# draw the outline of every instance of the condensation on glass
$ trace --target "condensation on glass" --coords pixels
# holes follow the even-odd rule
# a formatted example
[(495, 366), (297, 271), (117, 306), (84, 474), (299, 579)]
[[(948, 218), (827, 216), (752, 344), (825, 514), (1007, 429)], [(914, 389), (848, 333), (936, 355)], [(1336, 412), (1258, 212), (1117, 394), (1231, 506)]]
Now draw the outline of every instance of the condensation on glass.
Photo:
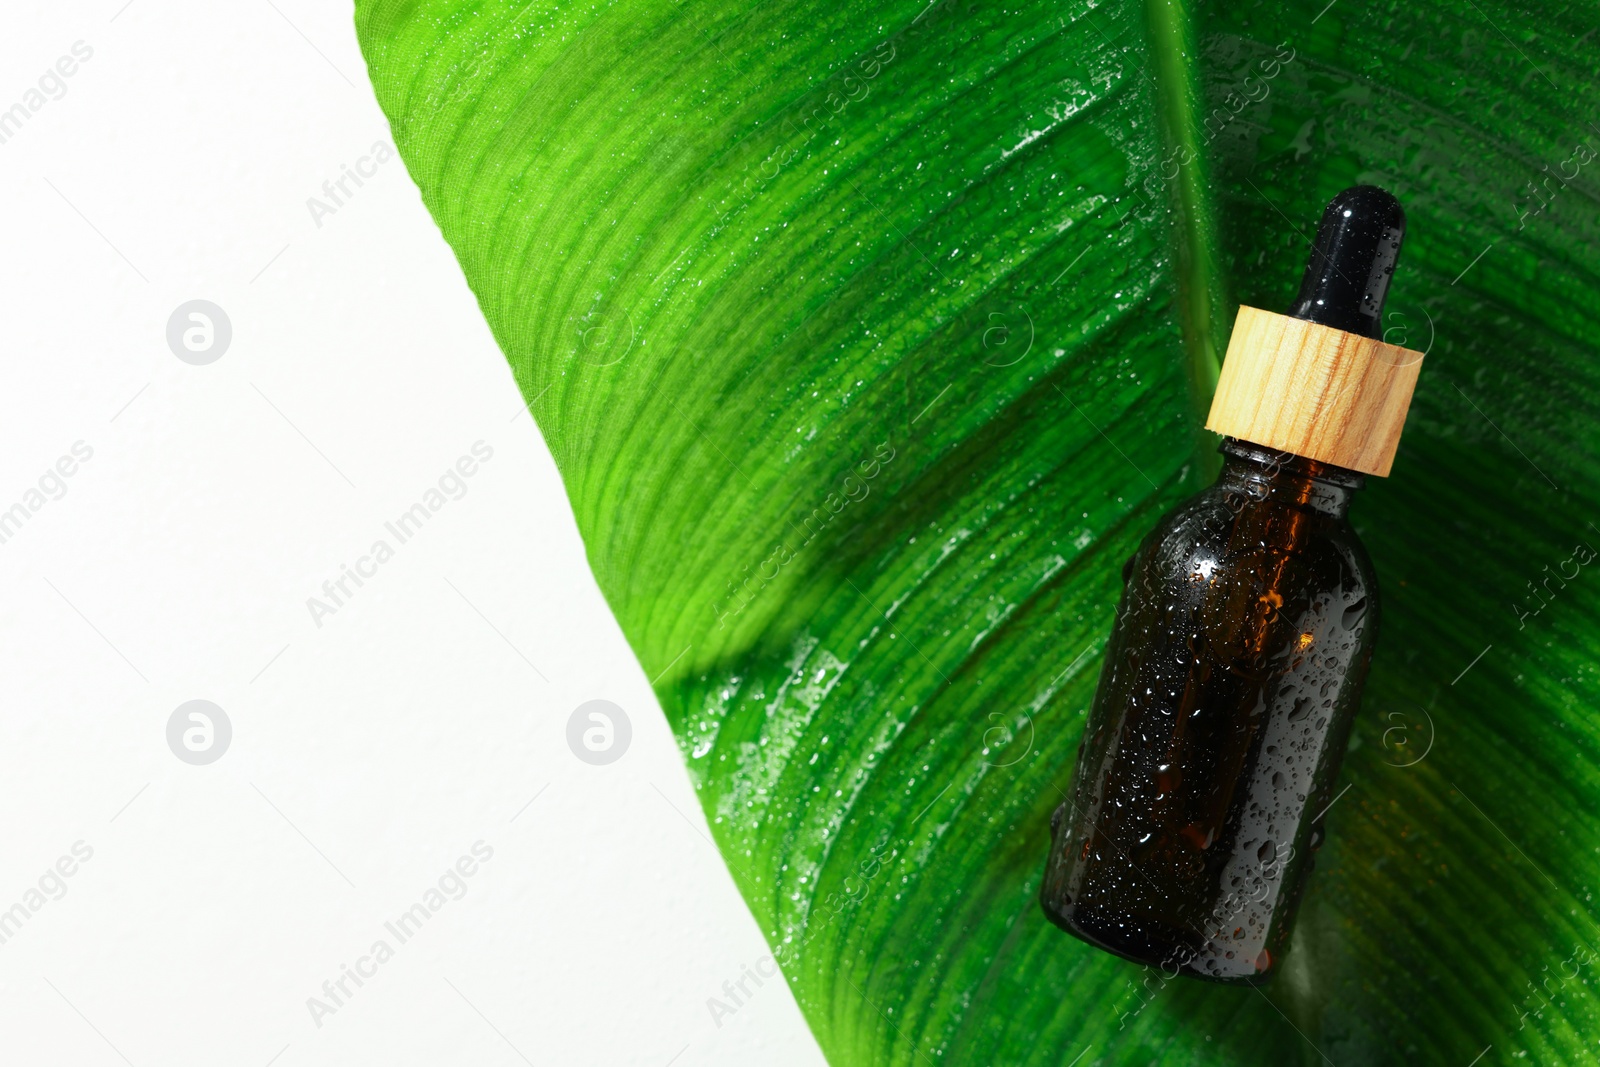
[(1263, 982), (1282, 958), (1317, 848), (1376, 639), (1379, 611), (1375, 569), (1347, 517), (1353, 495), (1367, 476), (1388, 474), (1423, 355), (1381, 341), (1382, 310), (1405, 230), (1404, 212), (1390, 194), (1362, 185), (1337, 195), (1325, 209), (1298, 298), (1287, 315), (1242, 307), (1207, 426), (1224, 435), (1224, 467), (1217, 482), (1166, 515), (1125, 565), (1123, 591), (1066, 801), (1055, 811), (1041, 902), (1051, 921), (1096, 946), (1173, 974), (1235, 982)]

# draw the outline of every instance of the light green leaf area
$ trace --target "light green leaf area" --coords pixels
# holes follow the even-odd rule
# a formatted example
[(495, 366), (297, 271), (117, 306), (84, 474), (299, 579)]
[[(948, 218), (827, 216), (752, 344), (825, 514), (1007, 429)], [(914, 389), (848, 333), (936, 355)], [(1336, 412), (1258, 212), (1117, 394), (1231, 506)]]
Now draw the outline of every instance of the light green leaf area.
[[(1575, 545), (1600, 545), (1600, 374), (1596, 358), (1600, 221), (1600, 6), (1584, 3), (1266, 4), (875, 2), (360, 0), (356, 18), (372, 79), (402, 154), (474, 290), (563, 474), (595, 574), (664, 706), (722, 853), (830, 1061), (842, 1065), (1343, 1064), (1590, 1063), (1600, 1054), (1600, 769), (1600, 566)], [(1238, 301), (1281, 310), (1293, 294), (1321, 205), (1356, 181), (1386, 185), (1408, 208), (1411, 230), (1391, 299), (1390, 340), (1430, 351), (1393, 478), (1370, 480), (1353, 513), (1383, 579), (1384, 630), (1329, 831), (1282, 974), (1263, 990), (1173, 981), (1091, 949), (1048, 925), (1036, 903), (1051, 813), (1068, 781), (1128, 556), (1159, 515), (1215, 470), (1199, 425)]]

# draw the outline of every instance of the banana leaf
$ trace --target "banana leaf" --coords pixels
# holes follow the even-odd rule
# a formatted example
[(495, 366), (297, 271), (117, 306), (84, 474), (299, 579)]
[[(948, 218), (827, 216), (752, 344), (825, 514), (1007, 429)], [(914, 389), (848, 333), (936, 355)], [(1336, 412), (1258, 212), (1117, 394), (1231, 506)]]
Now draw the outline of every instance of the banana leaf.
[[(1600, 575), (1591, 546), (1600, 545), (1600, 374), (1592, 342), (1600, 315), (1600, 6), (1589, 2), (1262, 3), (709, 0), (358, 0), (355, 19), (371, 78), (403, 158), (472, 288), (559, 466), (598, 582), (660, 698), (720, 850), (830, 1062), (845, 1065), (1588, 1063), (1600, 1052), (1600, 935), (1592, 893), (1600, 876)], [(1392, 478), (1370, 480), (1352, 514), (1382, 577), (1384, 627), (1324, 846), (1281, 975), (1261, 990), (1174, 980), (1091, 949), (1049, 926), (1036, 903), (1052, 812), (1069, 778), (1128, 556), (1158, 516), (1216, 472), (1215, 442), (1199, 429), (1238, 303), (1282, 310), (1293, 295), (1322, 204), (1356, 182), (1385, 186), (1407, 206), (1410, 227), (1385, 322), (1387, 340), (1429, 353)]]

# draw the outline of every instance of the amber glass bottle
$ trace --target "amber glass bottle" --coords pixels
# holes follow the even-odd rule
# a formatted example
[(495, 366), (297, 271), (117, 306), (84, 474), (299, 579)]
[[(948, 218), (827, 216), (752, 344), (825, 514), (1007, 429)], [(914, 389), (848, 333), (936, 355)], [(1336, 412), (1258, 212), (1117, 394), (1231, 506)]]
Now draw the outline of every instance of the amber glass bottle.
[(1387, 474), (1421, 356), (1378, 341), (1378, 323), (1405, 224), (1398, 203), (1379, 189), (1358, 186), (1339, 195), (1326, 210), (1301, 292), (1290, 317), (1242, 308), (1208, 425), (1226, 434), (1220, 480), (1164, 517), (1124, 567), (1124, 589), (1068, 796), (1052, 818), (1053, 840), (1040, 899), (1051, 921), (1096, 946), (1165, 971), (1222, 981), (1264, 981), (1282, 955), (1315, 852), (1372, 652), (1379, 617), (1376, 574), (1346, 514), (1366, 474)]

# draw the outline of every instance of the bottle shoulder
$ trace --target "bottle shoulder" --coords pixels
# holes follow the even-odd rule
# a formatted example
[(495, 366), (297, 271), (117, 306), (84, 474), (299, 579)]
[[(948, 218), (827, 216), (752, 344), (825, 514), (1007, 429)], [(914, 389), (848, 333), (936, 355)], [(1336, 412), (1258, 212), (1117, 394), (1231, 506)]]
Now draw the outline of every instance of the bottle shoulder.
[(1377, 580), (1369, 555), (1347, 519), (1275, 500), (1233, 500), (1213, 487), (1181, 503), (1159, 521), (1129, 564), (1118, 620), (1132, 646), (1207, 647), (1207, 657), (1244, 673), (1292, 669), (1308, 647), (1335, 649), (1340, 660), (1364, 655), (1372, 646), (1378, 623)]
[(1372, 593), (1377, 590), (1377, 576), (1368, 551), (1347, 517), (1271, 498), (1255, 498), (1219, 483), (1203, 490), (1177, 505), (1157, 522), (1137, 553), (1146, 568), (1163, 574), (1228, 571), (1264, 566), (1271, 560), (1306, 580), (1317, 576), (1350, 592)]

